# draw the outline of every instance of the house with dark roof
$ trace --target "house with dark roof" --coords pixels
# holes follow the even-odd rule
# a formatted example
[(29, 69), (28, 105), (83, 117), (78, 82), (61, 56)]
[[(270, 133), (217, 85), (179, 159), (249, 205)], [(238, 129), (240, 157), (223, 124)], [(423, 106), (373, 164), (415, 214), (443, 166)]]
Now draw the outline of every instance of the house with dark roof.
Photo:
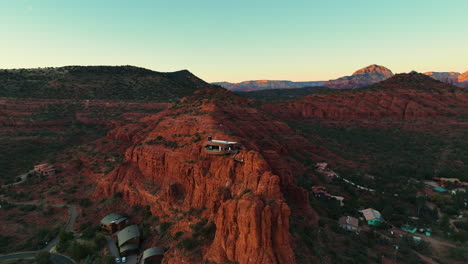
[(160, 264), (162, 261), (164, 253), (164, 248), (160, 247), (154, 247), (147, 249), (144, 251), (140, 261), (140, 264)]
[(123, 258), (123, 256), (127, 256), (135, 254), (138, 252), (139, 246), (138, 244), (127, 244), (123, 246), (121, 246), (119, 252), (120, 250), (120, 254)]
[(103, 218), (100, 223), (101, 228), (108, 231), (108, 232), (113, 233), (124, 228), (128, 223), (128, 218), (120, 215), (116, 213), (111, 213)]
[(117, 235), (118, 245), (121, 250), (125, 245), (134, 244), (139, 245), (140, 241), (140, 232), (137, 225), (131, 225), (127, 227), (118, 232)]
[(351, 231), (358, 231), (359, 229), (359, 220), (356, 218), (349, 216), (344, 216), (339, 219), (339, 223), (340, 227), (346, 230)]

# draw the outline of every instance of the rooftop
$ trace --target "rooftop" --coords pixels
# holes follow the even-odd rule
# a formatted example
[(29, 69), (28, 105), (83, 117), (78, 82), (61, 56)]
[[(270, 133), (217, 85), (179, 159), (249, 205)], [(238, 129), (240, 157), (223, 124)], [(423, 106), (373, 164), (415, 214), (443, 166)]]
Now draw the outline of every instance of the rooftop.
[(211, 142), (221, 144), (227, 144), (225, 145), (233, 144), (237, 144), (239, 143), (230, 141), (216, 140), (211, 140)]
[(364, 217), (366, 220), (367, 221), (375, 219), (381, 219), (381, 216), (380, 212), (374, 209), (370, 208), (359, 211), (364, 215)]
[(112, 213), (106, 216), (101, 220), (101, 224), (108, 225), (114, 222), (115, 222), (120, 219), (126, 219), (126, 218), (116, 213)]
[(119, 247), (126, 242), (132, 239), (140, 236), (140, 233), (137, 225), (132, 225), (123, 229), (119, 232), (117, 236), (118, 238), (118, 243)]
[(164, 249), (161, 247), (151, 247), (153, 248), (146, 249), (143, 253), (142, 259), (147, 259), (145, 258), (151, 257), (157, 255), (163, 255), (164, 253)]
[(360, 226), (359, 225), (359, 220), (356, 218), (349, 216), (344, 216), (339, 219), (339, 224), (346, 224), (356, 227)]
[(439, 192), (444, 193), (442, 192), (447, 192), (447, 189), (446, 189), (442, 187), (435, 187), (437, 188), (433, 188), (433, 190)]
[(129, 244), (127, 245), (126, 245), (120, 248), (120, 253), (123, 253), (124, 252), (138, 249), (140, 247), (136, 244)]

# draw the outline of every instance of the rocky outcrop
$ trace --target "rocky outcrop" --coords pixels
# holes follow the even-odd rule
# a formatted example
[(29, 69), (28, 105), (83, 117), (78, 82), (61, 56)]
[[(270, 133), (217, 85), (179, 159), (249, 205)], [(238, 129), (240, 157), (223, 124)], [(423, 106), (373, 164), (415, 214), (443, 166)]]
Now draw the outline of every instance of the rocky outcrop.
[(323, 83), (323, 86), (331, 88), (342, 89), (363, 87), (369, 85), (382, 81), (389, 78), (393, 76), (393, 74), (390, 70), (385, 67), (374, 64), (361, 69), (355, 72), (350, 76), (341, 77), (335, 80), (331, 80)]
[(468, 71), (467, 71), (463, 73), (458, 76), (458, 86), (465, 88), (468, 88)]
[[(163, 221), (172, 221), (178, 212), (187, 212), (193, 208), (202, 211), (202, 217), (214, 223), (216, 227), (213, 241), (200, 249), (201, 259), (189, 259), (175, 249), (168, 254), (167, 263), (200, 263), (202, 259), (224, 263), (232, 262), (245, 263), (296, 263), (289, 231), (290, 202), (300, 209), (299, 213), (311, 224), (316, 224), (318, 220), (317, 214), (309, 205), (307, 193), (295, 185), (293, 175), (294, 168), (288, 160), (289, 153), (298, 150), (280, 137), (294, 133), (284, 122), (275, 120), (258, 110), (248, 106), (250, 102), (221, 89), (209, 89), (195, 93), (192, 97), (186, 98), (169, 109), (142, 119), (144, 125), (139, 128), (126, 126), (114, 129), (107, 136), (129, 141), (131, 146), (125, 152), (124, 162), (107, 175), (94, 178), (98, 186), (95, 197), (110, 196), (120, 191), (128, 204), (149, 206), (152, 213)], [(215, 156), (204, 153), (202, 149), (203, 138), (210, 135), (214, 138), (238, 141), (246, 148), (237, 155), (237, 160), (230, 156)], [(197, 220), (181, 216), (170, 232), (191, 231), (186, 228)], [(303, 144), (306, 140), (299, 138), (288, 140), (296, 143), (297, 148), (314, 149), (310, 145)]]
[(287, 204), (282, 201), (273, 201), (265, 202), (257, 196), (251, 195), (246, 195), (246, 198), (239, 200), (230, 200), (225, 203), (219, 208), (215, 223), (217, 227), (217, 232), (211, 248), (207, 256), (218, 263), (223, 263), (227, 260), (236, 260), (240, 263), (295, 263), (295, 257), (291, 247), (291, 242), (289, 230), (284, 227), (289, 227), (289, 222), (290, 210)]

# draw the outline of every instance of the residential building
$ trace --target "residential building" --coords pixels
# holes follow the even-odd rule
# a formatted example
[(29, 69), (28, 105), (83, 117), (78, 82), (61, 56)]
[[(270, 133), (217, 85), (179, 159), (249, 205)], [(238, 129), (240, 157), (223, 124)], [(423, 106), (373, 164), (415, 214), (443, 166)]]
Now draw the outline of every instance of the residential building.
[(55, 173), (55, 168), (54, 166), (47, 163), (42, 163), (44, 164), (35, 165), (34, 168), (34, 172), (39, 175), (44, 176), (54, 175)]
[(111, 213), (103, 218), (100, 223), (101, 228), (108, 231), (109, 233), (113, 233), (124, 228), (128, 223), (128, 218), (115, 213)]
[(154, 247), (147, 249), (144, 251), (140, 261), (140, 264), (160, 264), (162, 261), (164, 253), (164, 249), (161, 247)]
[(339, 219), (339, 223), (340, 227), (346, 230), (351, 231), (358, 231), (359, 229), (359, 220), (356, 218), (349, 216), (344, 216)]
[(207, 154), (221, 155), (230, 154), (235, 154), (239, 152), (242, 148), (240, 144), (236, 142), (230, 141), (219, 140), (215, 140), (210, 137), (209, 136), (207, 140), (204, 144), (204, 149)]
[(118, 242), (118, 247), (122, 249), (125, 245), (134, 244), (139, 245), (140, 239), (140, 233), (137, 225), (131, 225), (127, 227), (118, 232), (117, 236)]
[(382, 223), (383, 221), (383, 219), (380, 212), (374, 209), (370, 208), (359, 211), (363, 214), (363, 215), (368, 224), (368, 225), (375, 226), (376, 226)]
[(120, 254), (123, 258), (123, 256), (127, 256), (132, 255), (137, 253), (139, 248), (138, 244), (127, 244), (121, 247), (120, 248)]

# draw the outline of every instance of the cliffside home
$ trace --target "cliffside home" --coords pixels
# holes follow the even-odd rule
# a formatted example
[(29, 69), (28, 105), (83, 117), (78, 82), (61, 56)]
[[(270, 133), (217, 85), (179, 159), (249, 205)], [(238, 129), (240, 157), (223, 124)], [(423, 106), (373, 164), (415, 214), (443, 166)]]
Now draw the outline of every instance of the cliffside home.
[(208, 137), (207, 141), (204, 144), (204, 151), (208, 154), (221, 155), (230, 154), (234, 154), (238, 153), (241, 149), (241, 145), (240, 144), (236, 142), (220, 140), (215, 140), (211, 138), (213, 137)]
[(349, 216), (344, 216), (339, 219), (339, 223), (340, 227), (346, 230), (351, 231), (358, 231), (359, 229), (359, 220), (356, 218)]

